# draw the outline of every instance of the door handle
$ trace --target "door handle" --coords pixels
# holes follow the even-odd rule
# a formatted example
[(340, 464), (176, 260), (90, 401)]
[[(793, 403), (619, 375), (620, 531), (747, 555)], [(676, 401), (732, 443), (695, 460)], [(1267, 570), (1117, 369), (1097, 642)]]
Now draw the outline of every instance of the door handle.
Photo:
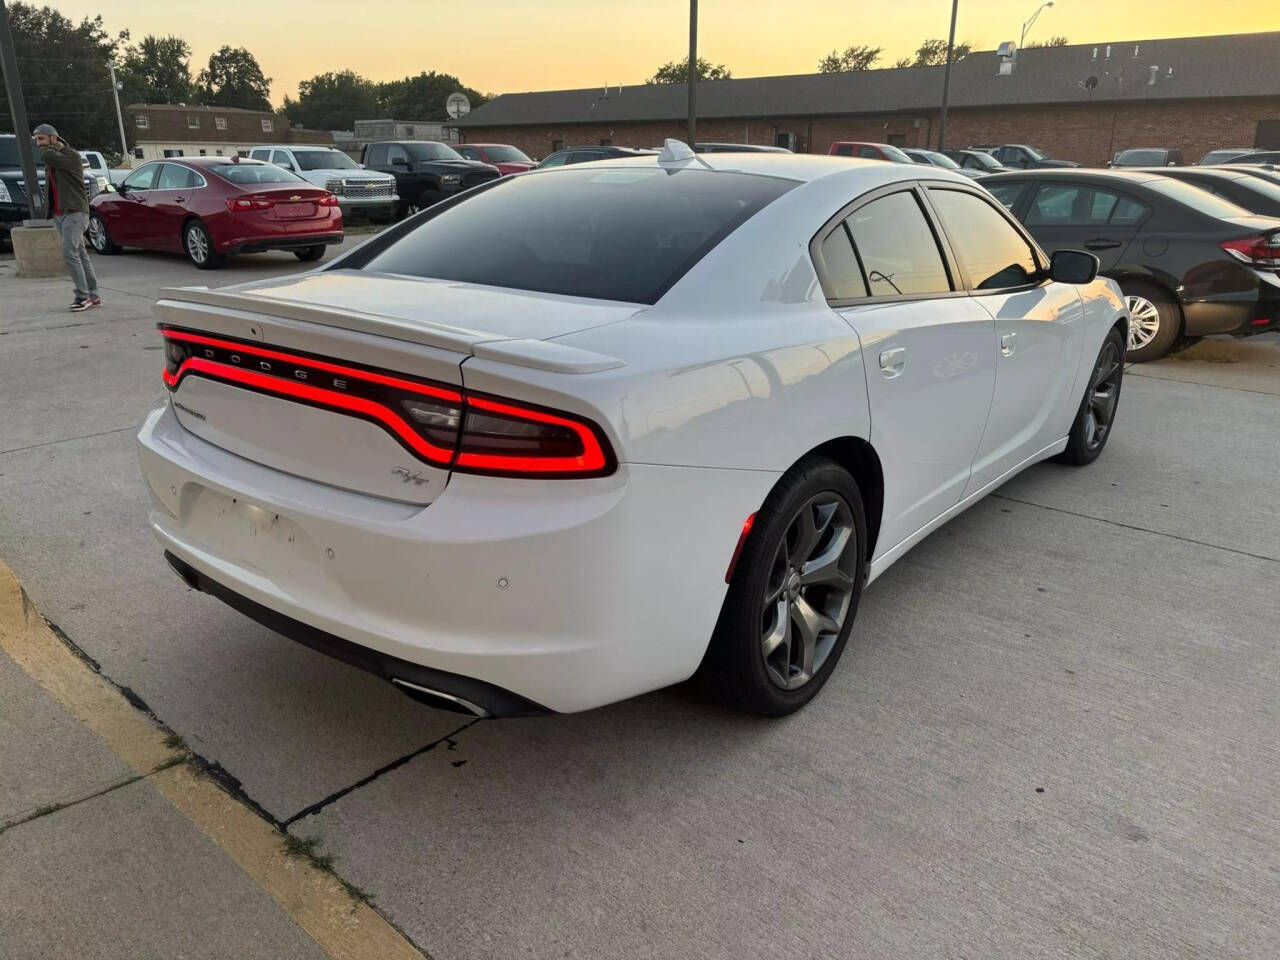
[(1121, 242), (1104, 238), (1097, 238), (1086, 241), (1083, 245), (1087, 250), (1101, 250), (1117, 248), (1121, 246)]
[(1002, 356), (1009, 357), (1015, 353), (1017, 336), (1016, 332), (1011, 332), (1002, 335), (1000, 341), (1000, 349)]
[(906, 358), (906, 349), (902, 347), (882, 351), (879, 357), (879, 365), (885, 378), (892, 379), (900, 375), (904, 370)]
[(180, 203), (185, 201), (187, 199), (183, 196), (175, 196), (173, 199), (175, 203)]

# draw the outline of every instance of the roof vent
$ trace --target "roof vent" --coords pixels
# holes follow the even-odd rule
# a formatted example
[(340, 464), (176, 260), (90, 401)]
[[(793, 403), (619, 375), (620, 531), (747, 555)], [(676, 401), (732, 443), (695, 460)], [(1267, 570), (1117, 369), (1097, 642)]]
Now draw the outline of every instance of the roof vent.
[(997, 55), (999, 61), (998, 68), (998, 75), (1007, 76), (1013, 73), (1016, 65), (1017, 47), (1013, 41), (1006, 41), (999, 44)]
[(1160, 68), (1158, 65), (1153, 65), (1149, 67), (1149, 74), (1148, 85), (1155, 85), (1157, 81)]
[(1098, 58), (1098, 46), (1094, 46), (1092, 52), (1092, 59), (1096, 61)]
[(1111, 45), (1106, 45), (1105, 50), (1105, 58), (1110, 59), (1111, 55)]
[(1133, 57), (1138, 57), (1139, 55), (1140, 45), (1135, 43), (1133, 51)]
[(681, 162), (696, 158), (696, 154), (688, 145), (678, 139), (666, 138), (658, 159), (658, 163), (663, 164)]

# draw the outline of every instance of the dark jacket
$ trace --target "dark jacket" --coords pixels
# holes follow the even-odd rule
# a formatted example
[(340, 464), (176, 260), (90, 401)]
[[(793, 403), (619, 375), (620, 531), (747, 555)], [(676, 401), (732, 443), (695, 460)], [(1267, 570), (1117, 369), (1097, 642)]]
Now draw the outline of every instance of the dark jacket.
[(54, 213), (54, 198), (56, 190), (57, 205), (61, 213), (89, 213), (89, 204), (83, 178), (83, 162), (78, 152), (64, 142), (60, 141), (58, 146), (48, 145), (41, 149), (41, 157), (46, 167), (47, 194), (48, 200), (46, 216), (51, 218)]

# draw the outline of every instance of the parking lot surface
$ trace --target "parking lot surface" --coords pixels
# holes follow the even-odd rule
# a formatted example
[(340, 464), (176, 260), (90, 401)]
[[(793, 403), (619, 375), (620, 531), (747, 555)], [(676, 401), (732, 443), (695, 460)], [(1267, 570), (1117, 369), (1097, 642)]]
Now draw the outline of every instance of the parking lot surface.
[[(369, 892), (379, 910), (435, 959), (577, 957), (1273, 957), (1280, 953), (1280, 750), (1274, 734), (1280, 721), (1280, 515), (1273, 495), (1280, 466), (1280, 341), (1212, 342), (1129, 373), (1110, 446), (1092, 467), (1036, 466), (930, 537), (867, 590), (847, 653), (822, 695), (798, 715), (775, 721), (728, 714), (683, 686), (580, 715), (476, 723), (416, 704), (381, 682), (275, 635), (178, 581), (150, 536), (132, 437), (145, 409), (162, 395), (160, 345), (149, 310), (159, 286), (236, 281), (304, 267), (284, 254), (240, 259), (222, 273), (198, 273), (178, 258), (135, 254), (97, 261), (106, 307), (73, 316), (65, 281), (20, 281), (0, 262), (0, 553), (46, 616), (274, 819), (297, 836), (318, 838), (341, 876)], [(123, 786), (107, 795), (127, 820), (141, 803)], [(152, 857), (140, 838), (132, 869), (146, 873)], [(12, 831), (50, 829), (68, 810)], [(0, 890), (12, 879), (13, 863), (0, 863)], [(119, 776), (103, 755), (94, 776)], [(210, 938), (219, 926), (193, 907)], [(0, 743), (0, 762), (24, 766)], [(0, 690), (19, 690), (0, 668)]]

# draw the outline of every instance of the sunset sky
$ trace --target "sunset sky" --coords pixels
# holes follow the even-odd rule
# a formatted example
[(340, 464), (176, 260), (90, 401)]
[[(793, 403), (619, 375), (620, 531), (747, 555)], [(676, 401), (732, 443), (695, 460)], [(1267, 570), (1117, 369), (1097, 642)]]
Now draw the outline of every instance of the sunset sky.
[[(51, 4), (73, 19), (101, 13), (110, 32), (128, 28), (135, 38), (150, 33), (182, 35), (193, 47), (192, 72), (196, 73), (213, 50), (224, 44), (249, 47), (272, 80), (272, 101), (295, 94), (298, 81), (320, 72), (350, 68), (376, 81), (432, 69), (457, 75), (469, 86), (494, 93), (642, 82), (661, 62), (682, 57), (687, 47), (688, 0), (352, 0), (223, 0), (212, 5), (162, 4), (149, 0), (63, 0)], [(727, 65), (739, 77), (812, 72), (822, 54), (854, 44), (883, 46), (883, 66), (913, 51), (922, 38), (947, 36), (950, 0), (904, 0), (894, 3), (857, 3), (844, 0), (700, 0), (699, 49), (704, 57)], [(1280, 4), (1274, 0), (1239, 0), (1226, 6), (1186, 0), (1058, 0), (1040, 16), (1027, 40), (1065, 33), (1073, 43), (1097, 42), (1280, 29)], [(1022, 22), (1036, 9), (1037, 1), (961, 0), (957, 37), (984, 49), (1018, 36)]]

